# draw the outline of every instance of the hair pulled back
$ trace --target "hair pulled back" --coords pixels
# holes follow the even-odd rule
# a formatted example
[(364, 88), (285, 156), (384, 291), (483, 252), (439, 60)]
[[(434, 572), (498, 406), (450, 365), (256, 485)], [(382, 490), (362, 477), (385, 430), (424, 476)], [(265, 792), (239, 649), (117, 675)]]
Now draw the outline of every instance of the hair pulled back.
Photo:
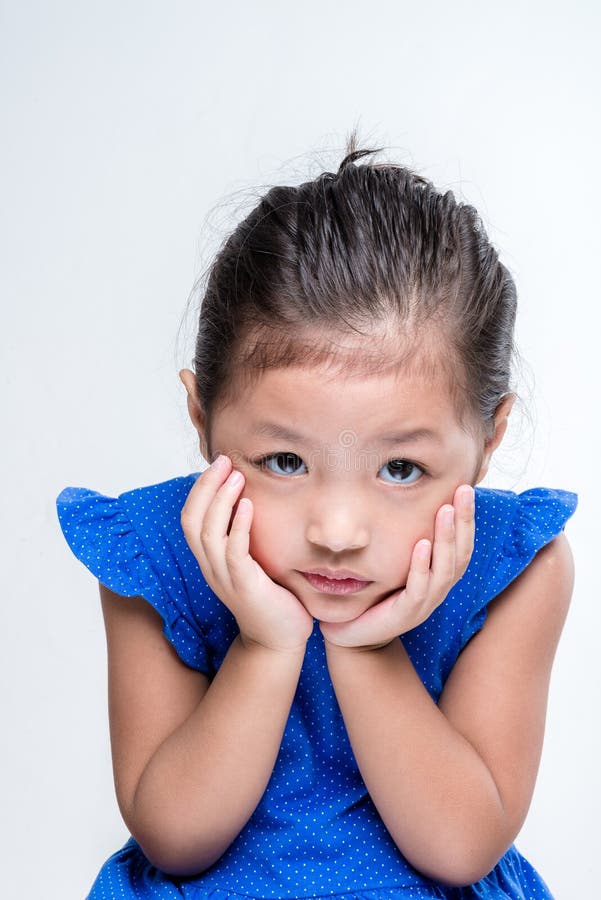
[[(510, 392), (516, 300), (515, 283), (490, 242), (475, 207), (457, 201), (450, 190), (441, 195), (428, 180), (404, 166), (391, 163), (354, 164), (361, 158), (381, 150), (357, 149), (353, 132), (337, 173), (327, 172), (297, 186), (273, 186), (223, 243), (210, 268), (200, 312), (194, 362), (197, 394), (205, 417), (209, 447), (211, 415), (267, 368), (335, 362), (360, 375), (406, 364), (417, 354), (421, 372), (445, 372), (461, 426), (489, 437), (497, 404)], [(341, 332), (361, 336), (353, 353), (335, 342)], [(377, 334), (386, 334), (386, 342), (379, 351)]]

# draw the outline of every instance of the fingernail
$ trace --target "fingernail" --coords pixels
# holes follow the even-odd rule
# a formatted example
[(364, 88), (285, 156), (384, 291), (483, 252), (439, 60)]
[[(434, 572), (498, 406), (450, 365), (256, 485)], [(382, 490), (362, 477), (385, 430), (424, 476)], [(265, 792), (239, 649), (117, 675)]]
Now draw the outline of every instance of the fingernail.
[(446, 507), (443, 513), (444, 522), (449, 525), (453, 524), (454, 518), (454, 512), (455, 512), (453, 507)]
[(425, 559), (430, 553), (430, 542), (426, 540), (424, 541), (420, 541), (418, 545), (418, 554), (421, 559)]
[(215, 469), (223, 468), (225, 464), (227, 457), (221, 453), (213, 462), (211, 467)]
[(468, 490), (466, 489), (461, 492), (460, 497), (460, 503), (464, 509), (469, 510), (473, 508), (474, 504), (474, 493), (473, 489)]

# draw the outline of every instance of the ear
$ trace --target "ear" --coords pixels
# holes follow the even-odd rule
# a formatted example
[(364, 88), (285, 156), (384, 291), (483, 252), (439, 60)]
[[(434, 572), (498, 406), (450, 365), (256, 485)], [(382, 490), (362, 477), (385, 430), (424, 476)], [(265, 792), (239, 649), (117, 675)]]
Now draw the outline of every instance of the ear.
[(510, 393), (505, 396), (499, 404), (495, 412), (494, 419), (494, 427), (492, 436), (485, 442), (479, 471), (475, 481), (476, 485), (484, 478), (488, 471), (489, 466), (493, 453), (500, 444), (505, 434), (508, 422), (508, 418), (516, 398), (516, 394)]
[(195, 375), (190, 369), (182, 369), (178, 374), (187, 392), (187, 405), (190, 418), (197, 432), (198, 432), (201, 452), (204, 458), (208, 459), (207, 453), (208, 451), (206, 437), (206, 420), (197, 393)]

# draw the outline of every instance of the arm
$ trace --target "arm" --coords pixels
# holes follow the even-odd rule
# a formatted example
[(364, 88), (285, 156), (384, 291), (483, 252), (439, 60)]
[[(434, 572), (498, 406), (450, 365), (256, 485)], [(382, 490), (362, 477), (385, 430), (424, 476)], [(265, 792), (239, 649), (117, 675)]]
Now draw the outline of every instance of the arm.
[(211, 684), (205, 675), (185, 666), (163, 633), (162, 615), (141, 596), (124, 599), (101, 584), (102, 606), (107, 634), (111, 744), (116, 793), (124, 821), (150, 861), (158, 868), (176, 875), (191, 875), (212, 866), (239, 834), (258, 804), (272, 773), (296, 689), (313, 620), (295, 595), (271, 579), (249, 552), (254, 506), (249, 498), (238, 499), (244, 476), (236, 482), (229, 457), (221, 456), (192, 486), (180, 514), (181, 529), (208, 585), (235, 617), (239, 630)]
[(301, 669), (304, 650), (278, 651), (236, 637), (213, 681), (186, 666), (165, 639), (159, 614), (142, 598), (122, 598), (100, 585), (107, 638), (109, 677), (109, 709), (112, 753), (117, 798), (125, 823), (153, 865), (172, 874), (185, 875), (202, 871), (218, 859), (239, 833), (255, 809), (271, 776)]
[(429, 877), (453, 885), (464, 885), (481, 879), (494, 867), (519, 832), (530, 804), (541, 754), (549, 683), (553, 660), (570, 601), (574, 578), (571, 552), (566, 537), (562, 533), (538, 553), (530, 565), (489, 606), (485, 624), (464, 649), (451, 672), (437, 706), (427, 692), (399, 639), (377, 649), (358, 649), (326, 644), (329, 671), (361, 774), (385, 824), (403, 855)]

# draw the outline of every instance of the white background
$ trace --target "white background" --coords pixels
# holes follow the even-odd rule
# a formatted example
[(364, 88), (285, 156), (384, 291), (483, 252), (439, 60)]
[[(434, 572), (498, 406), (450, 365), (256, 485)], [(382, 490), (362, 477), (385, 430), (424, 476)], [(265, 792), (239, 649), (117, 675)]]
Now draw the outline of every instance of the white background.
[(363, 144), (390, 148), (384, 156), (408, 164), (476, 206), (519, 287), (518, 344), (526, 363), (519, 385), (529, 416), (518, 411), (486, 486), (523, 490), (536, 484), (578, 491), (580, 506), (567, 527), (577, 566), (575, 594), (553, 670), (543, 756), (530, 814), (515, 843), (546, 879), (559, 900), (593, 896), (598, 879), (599, 815), (600, 618), (597, 531), (599, 508), (599, 157), (600, 17), (596, 3), (379, 2), (210, 3), (107, 0), (101, 3), (21, 1), (1, 4), (2, 173), (1, 238), (3, 525), (2, 780), (2, 893), (11, 898), (83, 899), (103, 861), (129, 837), (114, 797), (107, 714), (105, 638), (96, 581), (71, 554), (60, 532), (54, 499), (65, 485), (86, 486), (110, 495), (202, 468), (177, 371), (192, 362), (194, 311), (183, 317), (194, 281), (210, 260), (211, 250), (271, 183), (297, 182), (338, 166), (347, 133), (358, 123)]

